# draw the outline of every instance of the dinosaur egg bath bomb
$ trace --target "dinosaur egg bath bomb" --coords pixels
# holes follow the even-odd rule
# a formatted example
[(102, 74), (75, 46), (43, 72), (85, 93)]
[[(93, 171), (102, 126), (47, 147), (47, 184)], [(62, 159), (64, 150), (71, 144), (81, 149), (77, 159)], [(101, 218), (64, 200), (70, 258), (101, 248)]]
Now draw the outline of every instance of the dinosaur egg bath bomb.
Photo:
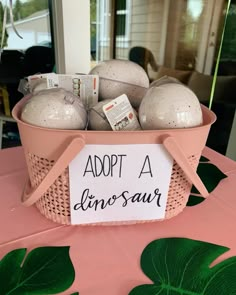
[(203, 123), (203, 119), (201, 107), (198, 99), (194, 93), (187, 87), (181, 84), (173, 83), (169, 83), (155, 87), (151, 87), (147, 92), (141, 103), (139, 110), (139, 120), (142, 128), (148, 130), (168, 129), (175, 128), (187, 128), (199, 126)]
[(34, 94), (27, 102), (24, 106), (22, 110), (21, 117), (22, 121), (36, 126), (49, 128), (64, 129), (85, 129), (87, 122), (87, 113), (84, 106), (79, 97), (70, 92), (65, 90), (61, 88), (54, 88), (40, 91)]
[[(108, 99), (99, 102), (89, 110), (88, 119), (88, 129), (91, 130), (96, 130), (111, 131), (112, 129), (112, 128), (103, 110), (103, 106), (112, 101), (112, 99)], [(138, 115), (137, 111), (134, 108), (133, 110), (136, 117), (138, 116)]]
[(134, 108), (138, 108), (149, 86), (149, 79), (146, 73), (142, 67), (135, 63), (127, 60), (117, 60), (113, 60), (105, 61), (99, 64), (93, 68), (90, 72), (90, 74), (95, 74), (99, 76), (99, 99), (102, 100), (109, 99), (113, 99), (123, 94), (127, 95), (129, 99), (131, 104)]
[(163, 76), (160, 78), (154, 81), (150, 84), (149, 88), (153, 87), (157, 87), (161, 85), (172, 83), (182, 84), (179, 80), (173, 77), (168, 76), (164, 75), (166, 76)]
[(106, 117), (104, 112), (103, 111), (103, 106), (111, 101), (111, 99), (107, 99), (99, 102), (94, 106), (90, 109), (89, 113), (88, 128), (91, 130), (112, 130), (111, 126)]

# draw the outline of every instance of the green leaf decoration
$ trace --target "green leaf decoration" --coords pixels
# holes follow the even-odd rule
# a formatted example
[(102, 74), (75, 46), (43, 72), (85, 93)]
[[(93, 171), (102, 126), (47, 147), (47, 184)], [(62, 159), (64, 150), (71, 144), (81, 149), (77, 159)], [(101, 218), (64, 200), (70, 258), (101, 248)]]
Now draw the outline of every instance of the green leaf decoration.
[(211, 267), (210, 266), (214, 260), (224, 253), (229, 250), (228, 248), (210, 243), (183, 238), (166, 238), (152, 241), (144, 250), (141, 257), (141, 267), (146, 276), (150, 278), (153, 284), (147, 284), (135, 287), (128, 295), (231, 295), (236, 294), (236, 257), (229, 258)]
[(9, 252), (0, 262), (0, 295), (38, 295), (57, 294), (66, 290), (71, 286), (74, 280), (75, 276), (74, 268), (69, 256), (69, 247), (41, 247), (33, 250), (26, 255), (26, 249), (19, 249)]
[[(221, 180), (227, 177), (221, 170), (217, 167), (211, 163), (210, 163), (208, 159), (202, 156), (200, 159), (200, 161), (197, 169), (197, 173), (206, 187), (209, 193), (213, 191), (217, 186)], [(187, 205), (188, 206), (194, 206), (204, 201), (205, 200), (194, 186), (193, 185), (189, 199)]]
[(7, 294), (9, 290), (13, 289), (17, 284), (21, 273), (21, 264), (24, 258), (26, 253), (26, 249), (17, 249), (7, 254), (0, 262), (0, 294)]
[(79, 293), (77, 292), (74, 293), (70, 295), (79, 295)]
[(201, 156), (199, 162), (209, 162), (209, 159), (203, 156)]
[(200, 195), (199, 196), (195, 195), (190, 195), (186, 206), (190, 206), (189, 207), (197, 205), (201, 203), (206, 199)]
[[(197, 172), (198, 174), (208, 190), (210, 192), (214, 190), (218, 184), (222, 179), (227, 177), (224, 173), (219, 170), (216, 166), (210, 163), (201, 163), (198, 165)], [(199, 194), (198, 190), (194, 187), (193, 186), (192, 193), (197, 193)]]

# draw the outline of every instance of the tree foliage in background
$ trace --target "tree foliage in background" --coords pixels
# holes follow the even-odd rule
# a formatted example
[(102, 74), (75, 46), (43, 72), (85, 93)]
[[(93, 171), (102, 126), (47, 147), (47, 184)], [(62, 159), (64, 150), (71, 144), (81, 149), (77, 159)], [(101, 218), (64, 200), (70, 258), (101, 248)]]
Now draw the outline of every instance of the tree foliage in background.
[(22, 10), (21, 12), (22, 8), (22, 4), (20, 0), (16, 0), (13, 10), (14, 20), (16, 21), (21, 19), (21, 14)]
[(235, 1), (232, 1), (227, 18), (223, 42), (223, 45), (221, 55), (221, 60), (235, 60), (236, 56), (236, 16), (235, 18), (236, 12), (236, 5)]
[[(4, 10), (1, 0), (0, 2), (0, 44), (1, 42), (2, 36), (3, 20), (4, 14)], [(8, 36), (7, 29), (5, 32), (4, 42), (3, 43), (3, 47), (7, 46), (7, 42)]]
[(21, 0), (16, 0), (13, 9), (14, 20), (16, 21), (22, 19), (23, 19), (39, 11), (43, 10), (48, 9), (48, 0), (29, 0), (25, 2), (21, 2)]
[(96, 17), (97, 5), (96, 0), (90, 0), (90, 25), (91, 41), (91, 49), (92, 51), (96, 49), (96, 29), (97, 21)]

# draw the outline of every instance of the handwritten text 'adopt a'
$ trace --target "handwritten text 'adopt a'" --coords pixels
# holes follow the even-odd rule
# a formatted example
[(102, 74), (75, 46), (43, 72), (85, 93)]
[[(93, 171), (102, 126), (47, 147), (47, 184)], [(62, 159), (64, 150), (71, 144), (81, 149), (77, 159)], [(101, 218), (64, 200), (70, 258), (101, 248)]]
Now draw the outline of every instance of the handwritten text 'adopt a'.
[(152, 220), (164, 218), (167, 199), (173, 163), (172, 158), (161, 144), (138, 144), (136, 145), (86, 145), (82, 150), (69, 165), (70, 198), (71, 220), (71, 224), (85, 224), (103, 222)]

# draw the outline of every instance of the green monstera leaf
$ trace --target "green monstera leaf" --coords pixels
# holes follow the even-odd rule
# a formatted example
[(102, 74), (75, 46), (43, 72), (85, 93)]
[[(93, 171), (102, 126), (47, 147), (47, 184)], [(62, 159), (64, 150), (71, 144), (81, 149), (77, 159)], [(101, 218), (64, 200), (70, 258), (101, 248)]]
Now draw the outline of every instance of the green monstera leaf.
[[(209, 193), (213, 191), (217, 186), (221, 180), (227, 177), (223, 172), (219, 170), (219, 168), (214, 165), (206, 158), (202, 156), (199, 163), (197, 170), (197, 172), (202, 181), (206, 187)], [(194, 186), (193, 185), (189, 199), (187, 205), (188, 206), (194, 206), (204, 201), (205, 200)]]
[(57, 294), (68, 289), (73, 283), (75, 276), (74, 268), (69, 256), (69, 247), (41, 247), (33, 250), (27, 254), (25, 249), (17, 249), (10, 252), (0, 261), (0, 295), (35, 295)]
[(151, 242), (144, 250), (141, 257), (141, 266), (144, 273), (150, 278), (153, 283), (139, 286), (134, 288), (128, 295), (225, 295), (236, 294), (236, 257), (232, 257), (221, 262), (211, 267), (213, 261), (228, 250), (228, 248), (213, 244), (184, 238), (165, 238)]

